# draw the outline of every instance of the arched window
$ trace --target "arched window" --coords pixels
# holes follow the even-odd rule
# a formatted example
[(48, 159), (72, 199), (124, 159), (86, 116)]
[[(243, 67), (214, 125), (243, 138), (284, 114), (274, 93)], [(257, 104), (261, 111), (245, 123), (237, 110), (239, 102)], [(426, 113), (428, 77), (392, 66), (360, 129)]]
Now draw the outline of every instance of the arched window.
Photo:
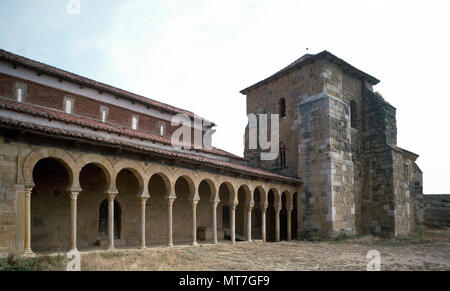
[(284, 143), (280, 143), (279, 154), (279, 164), (280, 168), (285, 168), (286, 166), (286, 145), (285, 147)]
[(350, 103), (351, 115), (351, 125), (353, 128), (357, 128), (357, 124), (358, 116), (357, 106), (356, 102), (352, 100)]
[(280, 118), (282, 118), (286, 117), (286, 100), (283, 98), (282, 98), (279, 103), (279, 112)]

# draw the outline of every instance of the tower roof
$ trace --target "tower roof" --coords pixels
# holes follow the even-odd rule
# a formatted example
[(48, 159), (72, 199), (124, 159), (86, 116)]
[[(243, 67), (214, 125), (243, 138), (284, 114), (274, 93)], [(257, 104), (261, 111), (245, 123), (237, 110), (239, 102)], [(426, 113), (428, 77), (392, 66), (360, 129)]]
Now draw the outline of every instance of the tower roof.
[(252, 90), (257, 88), (281, 77), (286, 74), (303, 66), (318, 60), (326, 59), (335, 64), (341, 67), (345, 71), (358, 77), (365, 80), (371, 84), (374, 85), (378, 84), (380, 81), (374, 77), (356, 68), (348, 63), (325, 50), (323, 52), (316, 54), (306, 54), (301, 57), (281, 70), (269, 77), (241, 91), (241, 93), (245, 95)]

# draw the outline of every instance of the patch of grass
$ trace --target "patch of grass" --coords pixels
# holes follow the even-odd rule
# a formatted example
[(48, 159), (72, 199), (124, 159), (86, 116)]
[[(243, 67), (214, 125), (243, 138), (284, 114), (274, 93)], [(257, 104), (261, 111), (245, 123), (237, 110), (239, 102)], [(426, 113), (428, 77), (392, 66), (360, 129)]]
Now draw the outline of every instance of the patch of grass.
[(0, 261), (0, 271), (56, 271), (65, 270), (66, 263), (66, 259), (61, 256), (48, 256), (33, 258), (13, 258), (9, 257)]
[(100, 256), (105, 259), (114, 259), (121, 258), (125, 256), (126, 256), (126, 254), (122, 252), (104, 252), (100, 253)]

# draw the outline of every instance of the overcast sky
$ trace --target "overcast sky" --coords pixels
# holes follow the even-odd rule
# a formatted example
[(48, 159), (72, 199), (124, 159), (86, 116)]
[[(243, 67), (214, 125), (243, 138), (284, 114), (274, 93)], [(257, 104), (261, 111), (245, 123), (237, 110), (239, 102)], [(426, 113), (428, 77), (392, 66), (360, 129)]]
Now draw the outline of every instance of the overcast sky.
[(450, 1), (381, 1), (376, 1), (222, 0), (81, 0), (81, 13), (70, 15), (66, 10), (67, 0), (0, 0), (0, 48), (179, 107), (190, 110), (218, 124), (214, 145), (239, 155), (243, 155), (243, 133), (247, 122), (245, 97), (238, 91), (269, 76), (307, 52), (316, 53), (326, 49), (360, 69), (380, 79), (381, 83), (375, 87), (397, 110), (398, 145), (421, 155), (417, 162), (424, 172), (424, 193), (450, 193), (450, 111), (449, 61), (450, 43)]

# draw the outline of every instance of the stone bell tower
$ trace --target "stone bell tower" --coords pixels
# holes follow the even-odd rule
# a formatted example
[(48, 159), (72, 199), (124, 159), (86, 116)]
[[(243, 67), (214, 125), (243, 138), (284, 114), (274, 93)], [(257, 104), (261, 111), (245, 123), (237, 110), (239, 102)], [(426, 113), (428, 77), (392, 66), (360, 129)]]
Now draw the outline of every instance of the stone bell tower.
[(244, 155), (249, 159), (252, 165), (284, 175), (301, 178), (303, 182), (303, 190), (296, 204), (302, 213), (298, 217), (298, 236), (305, 238), (323, 238), (336, 236), (342, 234), (371, 233), (387, 237), (393, 237), (408, 233), (420, 218), (420, 204), (412, 198), (421, 196), (422, 175), (415, 162), (418, 156), (396, 146), (397, 131), (394, 108), (381, 97), (373, 92), (373, 86), (379, 83), (377, 79), (363, 72), (326, 51), (315, 55), (305, 55), (272, 76), (241, 91), (247, 98), (247, 114), (280, 114), (280, 154), (277, 160), (261, 162), (259, 152), (248, 149), (248, 128), (245, 135), (246, 145)]

